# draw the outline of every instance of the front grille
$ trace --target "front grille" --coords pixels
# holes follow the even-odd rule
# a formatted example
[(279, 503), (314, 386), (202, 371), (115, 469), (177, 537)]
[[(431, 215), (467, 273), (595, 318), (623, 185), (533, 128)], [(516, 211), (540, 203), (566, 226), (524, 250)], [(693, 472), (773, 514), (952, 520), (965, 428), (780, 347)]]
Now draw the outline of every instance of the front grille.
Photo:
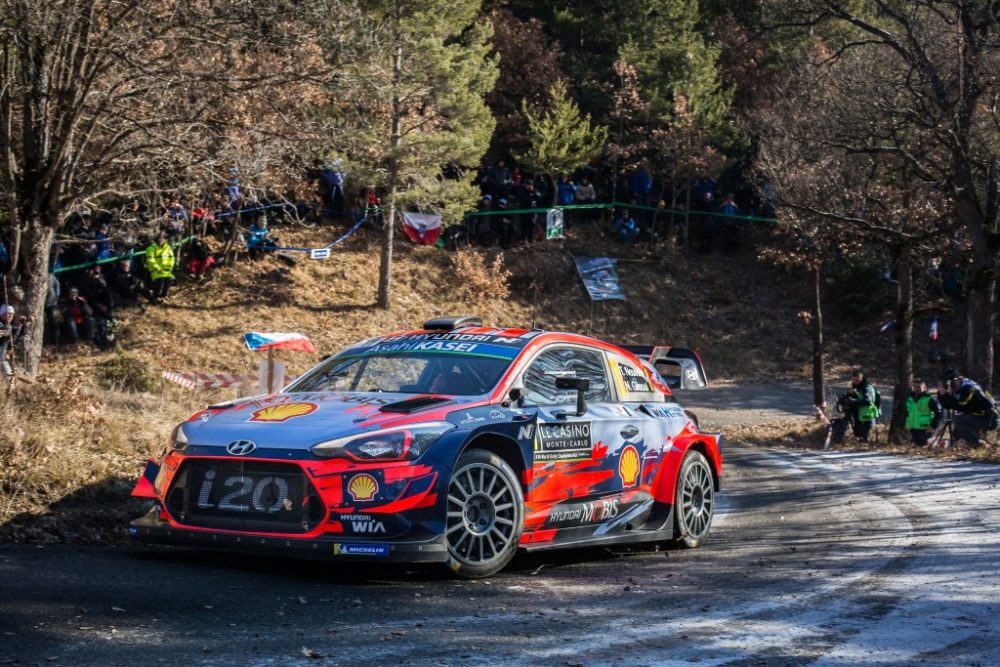
[(325, 517), (325, 508), (318, 494), (299, 466), (293, 464), (236, 460), (189, 459), (183, 463), (171, 486), (166, 498), (166, 509), (178, 523), (192, 526), (256, 532), (305, 533), (316, 527)]

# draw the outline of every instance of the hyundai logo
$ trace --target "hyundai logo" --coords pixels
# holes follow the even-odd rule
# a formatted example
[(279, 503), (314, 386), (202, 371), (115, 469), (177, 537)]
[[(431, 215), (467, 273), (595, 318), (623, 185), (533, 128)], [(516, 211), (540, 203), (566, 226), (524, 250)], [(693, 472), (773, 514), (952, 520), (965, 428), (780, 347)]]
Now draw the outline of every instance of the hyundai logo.
[(256, 445), (253, 441), (247, 440), (237, 440), (228, 444), (226, 448), (228, 453), (238, 456), (248, 455), (256, 449)]

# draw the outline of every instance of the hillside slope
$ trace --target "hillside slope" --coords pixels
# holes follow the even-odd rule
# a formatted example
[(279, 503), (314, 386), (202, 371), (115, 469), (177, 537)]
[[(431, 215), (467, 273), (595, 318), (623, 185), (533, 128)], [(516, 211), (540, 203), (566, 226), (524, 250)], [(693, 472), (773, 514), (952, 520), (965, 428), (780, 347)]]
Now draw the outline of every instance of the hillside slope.
[[(585, 332), (623, 343), (654, 342), (695, 348), (702, 356), (712, 380), (728, 379), (758, 382), (765, 378), (805, 378), (808, 361), (808, 333), (798, 315), (806, 299), (785, 277), (757, 264), (751, 251), (735, 257), (699, 257), (668, 250), (654, 256), (638, 245), (625, 247), (586, 228), (564, 240), (503, 252), (493, 249), (454, 253), (401, 243), (397, 246), (392, 310), (374, 308), (378, 266), (378, 233), (370, 230), (351, 239), (327, 261), (302, 260), (290, 268), (275, 256), (221, 270), (201, 284), (183, 279), (163, 306), (125, 312), (119, 334), (120, 352), (97, 352), (88, 346), (46, 352), (38, 383), (18, 385), (15, 397), (0, 406), (0, 539), (102, 541), (121, 538), (128, 515), (141, 511), (141, 503), (127, 502), (127, 495), (146, 458), (158, 454), (175, 423), (204, 403), (234, 396), (236, 391), (193, 392), (160, 380), (160, 370), (244, 373), (254, 371), (263, 356), (246, 350), (240, 336), (247, 331), (298, 331), (310, 337), (322, 354), (333, 352), (350, 342), (381, 333), (416, 328), (429, 316), (474, 313), (491, 325), (529, 326)], [(619, 274), (629, 301), (591, 304), (576, 273), (573, 255), (621, 255)], [(280, 230), (283, 242), (304, 246), (324, 244), (337, 233), (333, 228)], [(280, 353), (292, 376), (319, 360), (312, 354)]]

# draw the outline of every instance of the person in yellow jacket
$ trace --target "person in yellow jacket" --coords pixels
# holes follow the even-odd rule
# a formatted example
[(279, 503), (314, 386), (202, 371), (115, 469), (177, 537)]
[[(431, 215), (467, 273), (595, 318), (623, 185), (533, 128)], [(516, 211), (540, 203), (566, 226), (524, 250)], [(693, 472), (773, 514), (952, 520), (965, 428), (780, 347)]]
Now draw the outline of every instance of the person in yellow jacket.
[(145, 250), (146, 267), (152, 281), (152, 293), (158, 301), (166, 298), (174, 278), (175, 255), (167, 240), (166, 233), (161, 231), (156, 238)]
[(928, 445), (928, 437), (938, 426), (942, 418), (942, 407), (937, 397), (927, 391), (926, 383), (915, 379), (912, 384), (912, 393), (906, 398), (906, 418), (905, 427), (910, 433), (914, 444), (921, 447)]

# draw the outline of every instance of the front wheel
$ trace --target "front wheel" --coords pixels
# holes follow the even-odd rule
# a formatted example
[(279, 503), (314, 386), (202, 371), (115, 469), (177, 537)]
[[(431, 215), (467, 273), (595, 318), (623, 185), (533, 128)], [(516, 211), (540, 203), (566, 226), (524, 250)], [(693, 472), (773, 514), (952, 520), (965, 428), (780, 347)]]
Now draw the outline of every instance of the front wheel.
[(523, 528), (523, 494), (516, 474), (502, 458), (483, 449), (470, 449), (463, 453), (457, 463), (448, 488), (446, 532), (449, 566), (462, 578), (477, 578), (489, 576), (499, 571), (510, 562), (517, 550)]
[(710, 531), (715, 505), (713, 476), (709, 464), (704, 455), (697, 451), (689, 451), (684, 458), (678, 475), (675, 496), (675, 538), (688, 548), (697, 548), (706, 539)]

